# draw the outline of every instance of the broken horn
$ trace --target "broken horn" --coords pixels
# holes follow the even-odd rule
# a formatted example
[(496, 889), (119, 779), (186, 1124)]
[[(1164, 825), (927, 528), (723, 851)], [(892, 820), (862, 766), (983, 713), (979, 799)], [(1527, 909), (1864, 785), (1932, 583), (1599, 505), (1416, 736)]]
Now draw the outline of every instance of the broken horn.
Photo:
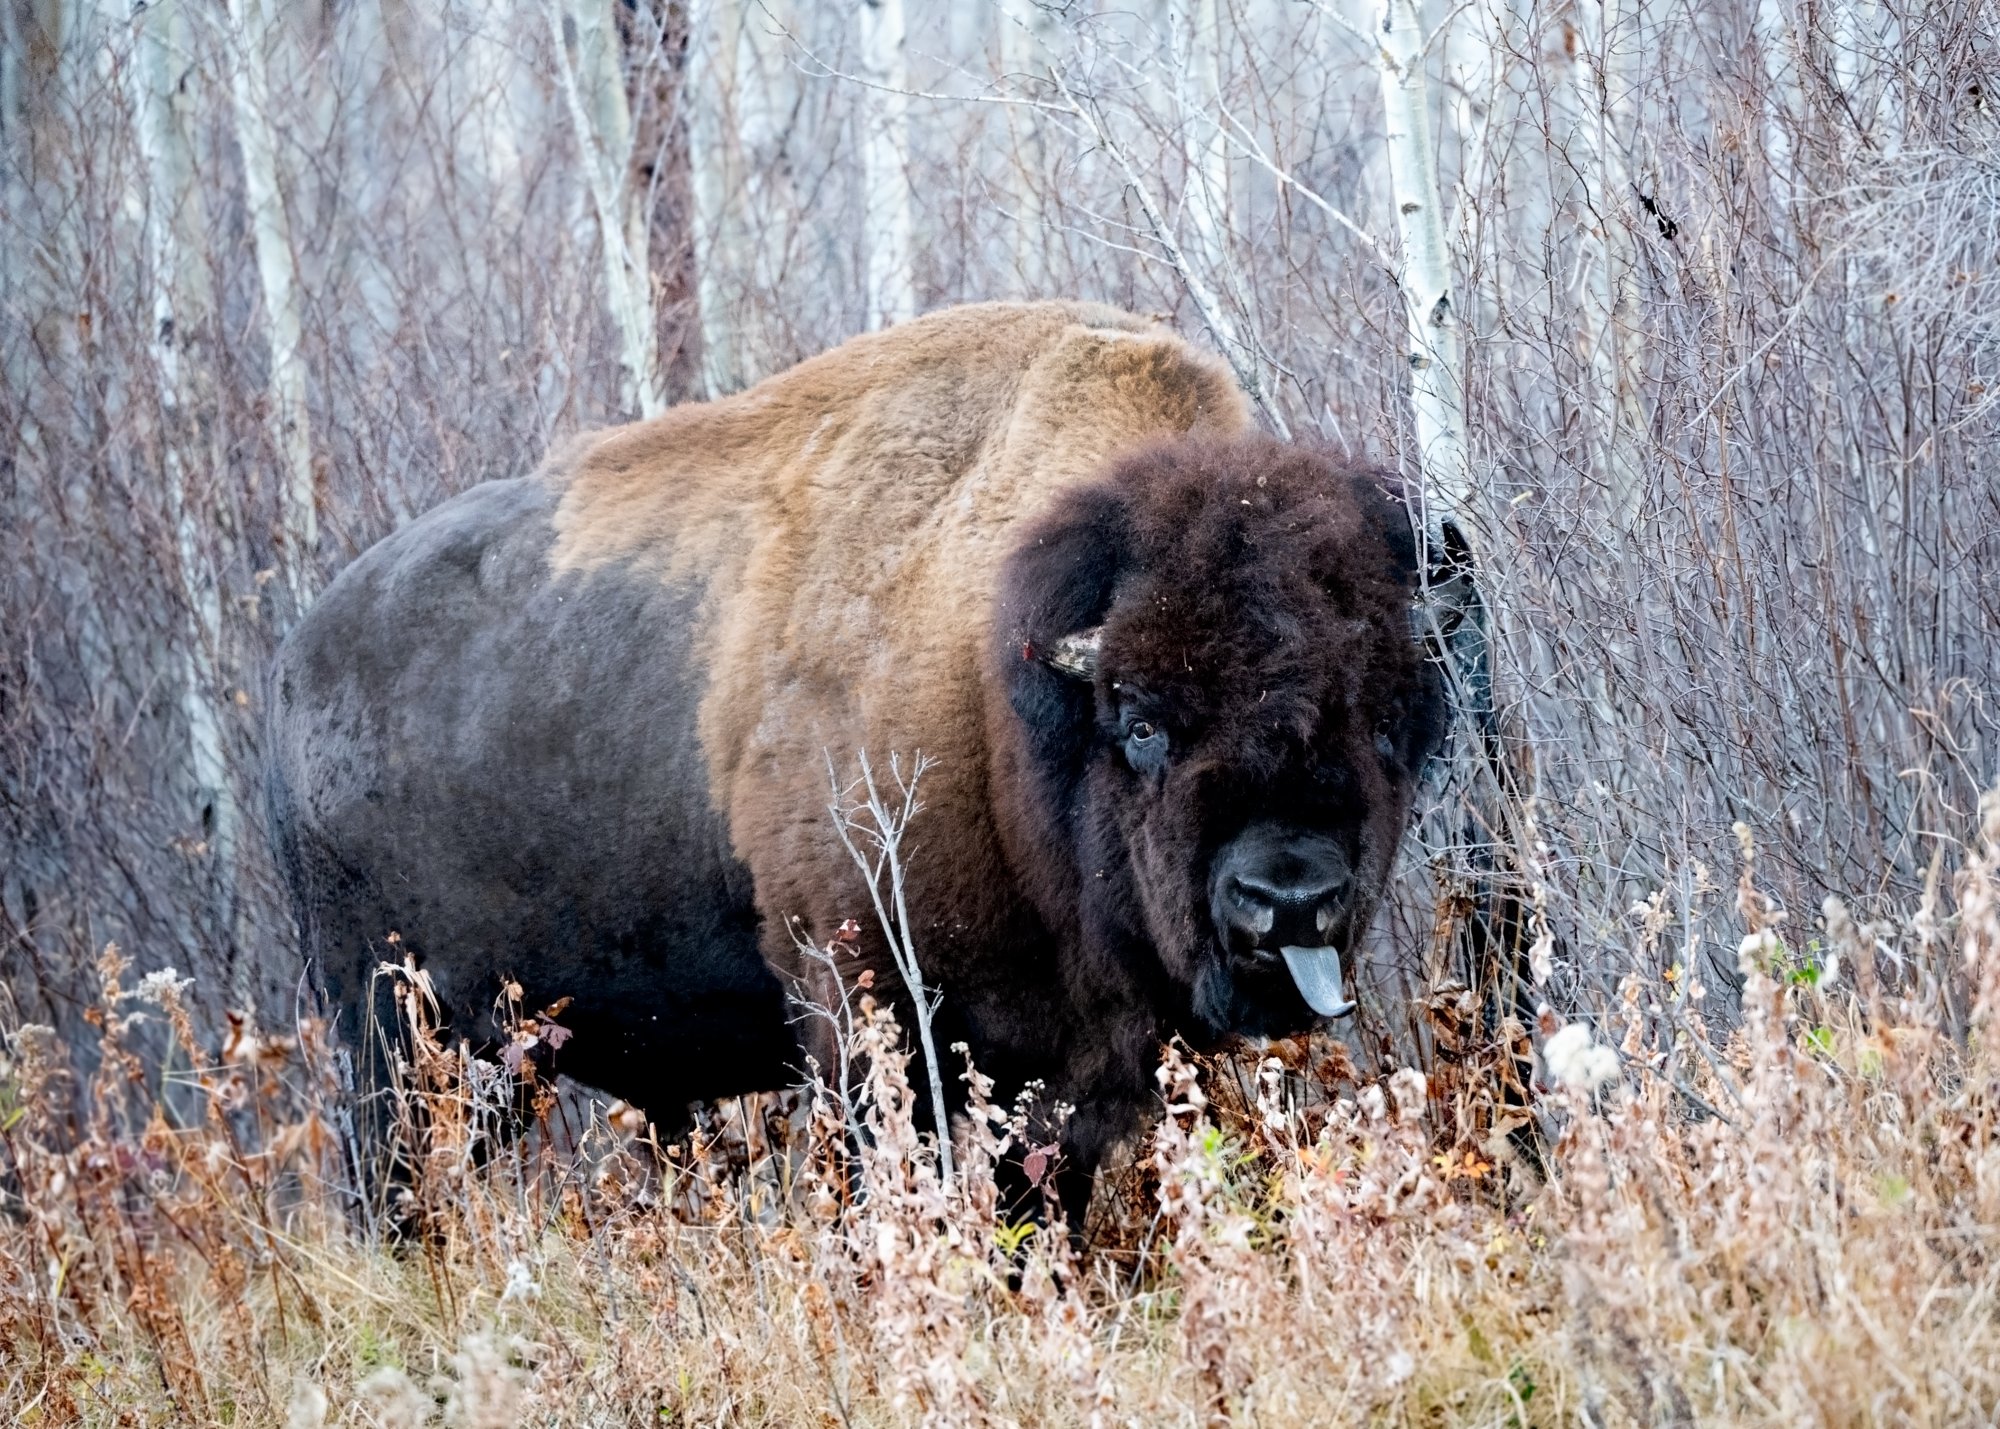
[(1056, 640), (1046, 657), (1046, 664), (1063, 674), (1084, 681), (1094, 681), (1103, 629), (1100, 625)]

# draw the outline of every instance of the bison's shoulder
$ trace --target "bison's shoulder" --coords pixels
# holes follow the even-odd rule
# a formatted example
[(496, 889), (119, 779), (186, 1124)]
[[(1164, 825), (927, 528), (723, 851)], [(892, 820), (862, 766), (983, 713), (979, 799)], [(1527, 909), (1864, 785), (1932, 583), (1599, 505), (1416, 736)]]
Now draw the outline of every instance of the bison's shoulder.
[(732, 559), (747, 541), (778, 527), (860, 526), (876, 541), (920, 522), (954, 494), (979, 502), (986, 513), (1009, 519), (1044, 486), (1082, 479), (1115, 450), (1191, 429), (1234, 431), (1247, 424), (1247, 407), (1224, 365), (1150, 319), (1092, 302), (981, 303), (945, 309), (883, 332), (863, 335), (725, 399), (680, 405), (659, 418), (593, 434), (550, 460), (544, 478), (561, 493), (554, 560), (560, 569), (636, 557), (682, 571)]
[(826, 801), (827, 756), (924, 752), (938, 761), (926, 781), (925, 848), (917, 874), (935, 914), (962, 914), (965, 927), (994, 927), (999, 854), (986, 793), (981, 661), (1000, 567), (1023, 526), (1066, 491), (1100, 476), (1117, 453), (1192, 431), (1231, 433), (1248, 425), (1247, 405), (1222, 363), (1160, 326), (1111, 309), (1046, 303), (955, 309), (853, 342), (728, 402), (690, 410), (685, 422), (731, 435), (729, 449), (758, 455), (718, 479), (742, 502), (731, 534), (748, 542), (740, 577), (721, 609), (700, 729), (717, 801), (768, 905), (816, 922), (854, 904), (842, 872), (847, 858), (819, 813)]

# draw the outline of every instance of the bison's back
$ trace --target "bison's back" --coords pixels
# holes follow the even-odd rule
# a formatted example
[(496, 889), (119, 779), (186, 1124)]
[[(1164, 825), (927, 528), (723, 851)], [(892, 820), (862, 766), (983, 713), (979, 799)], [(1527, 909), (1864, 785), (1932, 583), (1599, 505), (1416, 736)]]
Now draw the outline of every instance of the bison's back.
[(485, 1042), (502, 974), (521, 982), (528, 1011), (564, 995), (576, 999), (561, 1020), (576, 1033), (560, 1059), (565, 1071), (673, 1117), (686, 1101), (780, 1080), (793, 1054), (778, 986), (758, 956), (750, 882), (709, 799), (694, 723), (705, 680), (698, 655), (704, 583), (673, 583), (623, 562), (556, 574), (550, 568), (556, 489), (532, 479), (489, 483), (458, 496), (370, 550), (337, 580), (283, 646), (274, 676), (273, 823), (309, 952), (342, 1016), (362, 1018), (385, 934), (398, 932), (433, 978), (454, 1031)]

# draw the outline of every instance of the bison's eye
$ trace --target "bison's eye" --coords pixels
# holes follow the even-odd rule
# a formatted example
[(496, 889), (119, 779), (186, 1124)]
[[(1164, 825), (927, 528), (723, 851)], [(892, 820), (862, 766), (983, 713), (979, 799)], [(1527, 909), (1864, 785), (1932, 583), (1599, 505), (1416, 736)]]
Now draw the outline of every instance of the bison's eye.
[(1126, 726), (1124, 748), (1128, 763), (1136, 772), (1153, 773), (1164, 768), (1168, 750), (1167, 733), (1148, 720), (1134, 719)]

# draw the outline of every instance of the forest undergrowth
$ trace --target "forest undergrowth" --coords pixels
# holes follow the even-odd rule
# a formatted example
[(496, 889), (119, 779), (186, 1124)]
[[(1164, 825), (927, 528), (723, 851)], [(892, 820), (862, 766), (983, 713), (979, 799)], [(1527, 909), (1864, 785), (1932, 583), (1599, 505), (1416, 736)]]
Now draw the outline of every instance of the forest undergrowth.
[[(47, 1028), (9, 1029), (0, 1093), (0, 1403), (10, 1424), (688, 1425), (1972, 1423), (2000, 1410), (2000, 789), (1982, 803), (1982, 839), (1901, 919), (1862, 924), (1832, 899), (1810, 929), (1759, 892), (1748, 834), (1735, 896), (1743, 1016), (1727, 1033), (1707, 1029), (1691, 955), (1671, 955), (1661, 899), (1633, 909), (1631, 965), (1620, 1009), (1594, 1027), (1545, 1012), (1532, 1030), (1539, 1075), (1514, 1117), (1480, 1083), (1478, 1058), (1353, 1086), (1340, 1057), (1285, 1043), (1216, 1060), (1164, 1049), (1161, 1117), (1122, 1176), (1106, 1179), (1086, 1242), (1001, 1215), (994, 1173), (1028, 1124), (973, 1072), (949, 1174), (924, 1133), (894, 1021), (859, 988), (849, 1010), (852, 1094), (806, 1091), (712, 1107), (693, 1136), (663, 1148), (634, 1112), (600, 1109), (579, 1127), (534, 1069), (561, 1036), (560, 1011), (520, 1017), (511, 1054), (485, 1062), (427, 1036), (422, 972), (389, 971), (417, 1031), (397, 1094), (410, 1166), (395, 1200), (405, 1234), (386, 1238), (353, 1213), (334, 1058), (313, 1024), (276, 1038), (236, 1023), (219, 1050), (202, 1041), (173, 973), (132, 978), (117, 948), (101, 957), (97, 1072), (84, 1085)], [(497, 1137), (525, 1090), (538, 1129)], [(165, 1060), (138, 1049), (154, 1033), (172, 1047)]]

